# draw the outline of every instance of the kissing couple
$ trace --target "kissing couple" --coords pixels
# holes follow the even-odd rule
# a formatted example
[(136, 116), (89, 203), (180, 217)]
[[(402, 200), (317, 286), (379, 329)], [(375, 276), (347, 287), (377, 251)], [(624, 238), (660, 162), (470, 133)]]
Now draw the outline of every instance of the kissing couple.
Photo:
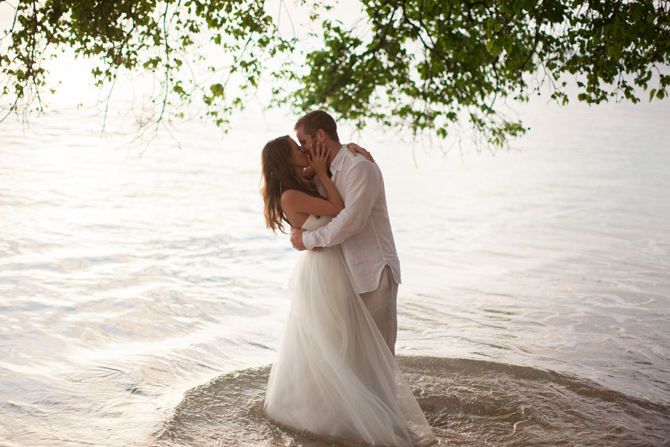
[(381, 171), (368, 152), (356, 144), (340, 144), (335, 120), (322, 109), (305, 114), (294, 126), (298, 143), (287, 135), (267, 142), (262, 152), (263, 201), (266, 226), (274, 231), (290, 226), (292, 246), (302, 253), (289, 280), (291, 304), (277, 355), (271, 369), (264, 405), (267, 416), (278, 424), (321, 435), (363, 440), (374, 446), (405, 447), (429, 445), (436, 442), (431, 428), (397, 365), (394, 355), (397, 330), (396, 306), (400, 269), (390, 223)]

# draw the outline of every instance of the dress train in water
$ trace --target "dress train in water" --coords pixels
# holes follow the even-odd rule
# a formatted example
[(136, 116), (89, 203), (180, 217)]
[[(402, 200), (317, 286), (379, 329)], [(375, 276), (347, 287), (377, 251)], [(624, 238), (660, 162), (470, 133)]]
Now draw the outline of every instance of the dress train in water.
[[(285, 425), (319, 434), (364, 440), (373, 445), (405, 447), (431, 444), (435, 439), (422, 411), (401, 373), (395, 360), (353, 284), (340, 247), (336, 246), (316, 251), (306, 251), (301, 255), (289, 282), (291, 308), (277, 356), (271, 371), (265, 401), (265, 410), (268, 417)], [(329, 219), (311, 216), (302, 228), (313, 229), (326, 224)]]

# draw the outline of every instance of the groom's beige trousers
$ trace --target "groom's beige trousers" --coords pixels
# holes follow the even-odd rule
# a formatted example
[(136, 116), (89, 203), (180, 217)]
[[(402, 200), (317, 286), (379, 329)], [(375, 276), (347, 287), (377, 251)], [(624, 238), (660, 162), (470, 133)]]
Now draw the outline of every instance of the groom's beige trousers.
[(380, 332), (390, 349), (392, 354), (395, 355), (395, 346), (397, 334), (397, 303), (398, 285), (395, 281), (390, 266), (386, 265), (382, 271), (379, 286), (376, 290), (370, 292), (362, 293), (360, 296), (374, 320)]

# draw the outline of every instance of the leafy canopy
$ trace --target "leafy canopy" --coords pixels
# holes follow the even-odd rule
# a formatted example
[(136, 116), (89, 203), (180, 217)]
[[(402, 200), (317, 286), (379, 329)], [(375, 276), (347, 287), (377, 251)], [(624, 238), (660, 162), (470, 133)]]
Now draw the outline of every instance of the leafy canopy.
[[(245, 91), (256, 89), (265, 71), (274, 80), (274, 104), (289, 103), (301, 111), (322, 107), (363, 127), (370, 120), (411, 129), (414, 133), (433, 132), (445, 138), (456, 123), (466, 121), (490, 144), (503, 146), (509, 138), (525, 133), (524, 124), (499, 112), (507, 97), (524, 102), (545, 83), (549, 83), (552, 99), (567, 103), (566, 78), (575, 77), (579, 90), (577, 100), (595, 104), (612, 99), (639, 102), (639, 91), (649, 92), (649, 100), (665, 98), (670, 81), (666, 69), (670, 62), (670, 2), (662, 0), (599, 1), (571, 0), (361, 0), (368, 21), (351, 29), (327, 18), (330, 5), (302, 0), (302, 4), (312, 7), (311, 20), (322, 26), (320, 49), (304, 52), (305, 66), (289, 62), (300, 52), (297, 39), (281, 35), (263, 0), (48, 0), (43, 2), (16, 0), (14, 24), (3, 40), (0, 56), (1, 100), (9, 100), (4, 113), (19, 113), (29, 107), (42, 108), (42, 93), (47, 88), (44, 60), (58, 48), (70, 47), (78, 55), (99, 60), (93, 72), (97, 85), (113, 84), (121, 70), (152, 72), (160, 80), (159, 110), (151, 122), (160, 123), (166, 110), (183, 117), (178, 107), (197, 99), (218, 126), (225, 123), (235, 107), (243, 107)], [(188, 75), (200, 44), (195, 43), (203, 36), (231, 61), (224, 67), (208, 66), (209, 71), (223, 75), (203, 83)], [(228, 80), (233, 73), (240, 79), (240, 90), (230, 98)]]

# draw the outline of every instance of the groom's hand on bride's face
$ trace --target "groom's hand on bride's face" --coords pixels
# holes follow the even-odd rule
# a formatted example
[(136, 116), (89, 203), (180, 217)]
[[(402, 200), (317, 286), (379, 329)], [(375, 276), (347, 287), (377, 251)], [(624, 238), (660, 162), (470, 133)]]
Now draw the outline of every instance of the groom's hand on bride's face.
[(302, 239), (302, 235), (304, 231), (303, 229), (291, 227), (291, 231), (291, 238), (290, 238), (293, 248), (299, 251), (303, 251), (307, 249), (306, 248), (303, 243)]

